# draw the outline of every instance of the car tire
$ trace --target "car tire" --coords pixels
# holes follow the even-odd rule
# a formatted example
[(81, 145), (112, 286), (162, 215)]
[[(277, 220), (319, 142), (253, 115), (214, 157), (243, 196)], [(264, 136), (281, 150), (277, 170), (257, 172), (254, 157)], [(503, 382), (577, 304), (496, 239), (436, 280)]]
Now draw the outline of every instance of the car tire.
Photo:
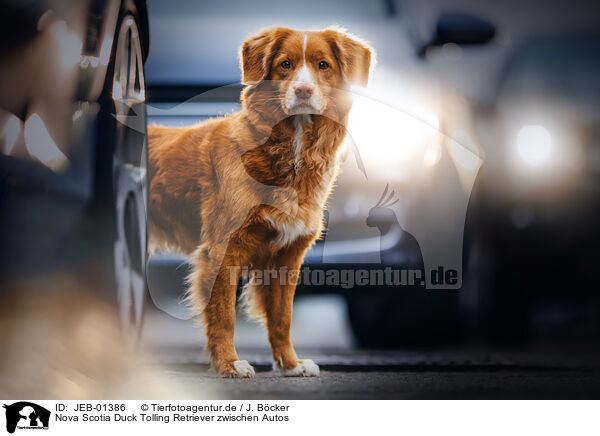
[(141, 336), (147, 294), (146, 271), (147, 249), (147, 223), (146, 216), (148, 192), (147, 173), (147, 153), (145, 89), (142, 46), (140, 40), (137, 12), (133, 2), (123, 2), (116, 27), (110, 61), (107, 71), (104, 88), (100, 101), (101, 110), (99, 123), (96, 160), (96, 194), (104, 214), (104, 226), (110, 231), (104, 232), (110, 260), (104, 264), (110, 272), (109, 300), (116, 305), (124, 338), (132, 344), (137, 344)]
[(459, 326), (458, 293), (454, 291), (437, 291), (427, 290), (421, 287), (402, 289), (395, 288), (387, 289), (375, 289), (360, 293), (356, 292), (347, 295), (347, 305), (350, 324), (359, 346), (367, 348), (390, 348), (403, 347), (418, 348), (454, 344), (459, 340)]
[(481, 199), (486, 197), (478, 190), (472, 195), (472, 203), (469, 208), (465, 230), (465, 255), (464, 264), (465, 278), (462, 293), (462, 314), (465, 321), (465, 330), (469, 332), (469, 339), (472, 343), (491, 345), (519, 345), (527, 343), (530, 332), (529, 320), (531, 305), (527, 287), (531, 285), (522, 281), (523, 273), (515, 268), (514, 253), (504, 247), (504, 237), (502, 231), (502, 227), (498, 221), (502, 215), (499, 211), (493, 209)]

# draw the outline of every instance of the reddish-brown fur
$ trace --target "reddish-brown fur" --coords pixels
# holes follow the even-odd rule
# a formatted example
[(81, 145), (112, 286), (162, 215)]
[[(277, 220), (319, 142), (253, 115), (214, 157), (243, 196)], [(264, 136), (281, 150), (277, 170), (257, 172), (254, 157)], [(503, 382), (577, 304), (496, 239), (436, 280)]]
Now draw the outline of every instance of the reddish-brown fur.
[[(189, 301), (198, 315), (203, 314), (212, 365), (219, 374), (225, 376), (239, 376), (233, 364), (238, 358), (233, 342), (237, 280), (240, 273), (228, 267), (245, 266), (263, 270), (285, 267), (290, 271), (300, 269), (307, 248), (320, 236), (323, 210), (337, 173), (337, 159), (346, 131), (347, 118), (351, 103), (347, 90), (351, 84), (367, 84), (372, 51), (363, 43), (340, 31), (300, 32), (280, 27), (266, 30), (244, 42), (241, 49), (242, 82), (247, 85), (242, 94), (242, 110), (232, 115), (185, 128), (149, 127), (150, 206), (149, 215), (150, 247), (176, 250), (189, 255), (194, 268), (190, 278)], [(265, 320), (274, 359), (283, 370), (295, 368), (300, 362), (289, 339), (295, 283), (282, 284), (274, 279), (269, 286), (251, 285), (247, 288), (250, 310)], [(304, 63), (303, 55), (326, 104), (322, 111), (313, 113), (303, 125), (301, 152), (295, 157), (293, 141), (298, 119), (287, 111), (283, 99), (298, 70)], [(330, 64), (326, 71), (319, 68), (321, 60)], [(288, 70), (280, 66), (285, 59), (292, 64)]]

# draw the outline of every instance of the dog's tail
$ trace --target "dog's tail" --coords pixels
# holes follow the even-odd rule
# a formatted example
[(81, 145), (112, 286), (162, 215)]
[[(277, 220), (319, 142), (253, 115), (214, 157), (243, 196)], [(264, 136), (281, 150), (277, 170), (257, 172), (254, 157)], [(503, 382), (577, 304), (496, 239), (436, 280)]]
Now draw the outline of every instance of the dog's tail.
[(254, 278), (251, 278), (243, 287), (239, 300), (241, 308), (245, 311), (247, 318), (260, 324), (264, 324), (266, 317), (266, 313), (264, 308), (263, 293), (260, 292), (259, 286), (255, 283)]

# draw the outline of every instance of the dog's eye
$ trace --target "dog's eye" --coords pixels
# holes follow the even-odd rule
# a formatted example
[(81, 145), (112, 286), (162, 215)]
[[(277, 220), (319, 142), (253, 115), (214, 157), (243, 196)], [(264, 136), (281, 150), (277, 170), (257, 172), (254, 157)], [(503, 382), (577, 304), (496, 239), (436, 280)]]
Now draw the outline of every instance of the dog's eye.
[(325, 61), (321, 61), (319, 64), (319, 69), (322, 70), (327, 70), (329, 68), (329, 64)]
[(290, 68), (291, 66), (290, 62), (286, 60), (287, 61), (283, 61), (280, 65), (283, 69), (287, 69), (286, 70)]

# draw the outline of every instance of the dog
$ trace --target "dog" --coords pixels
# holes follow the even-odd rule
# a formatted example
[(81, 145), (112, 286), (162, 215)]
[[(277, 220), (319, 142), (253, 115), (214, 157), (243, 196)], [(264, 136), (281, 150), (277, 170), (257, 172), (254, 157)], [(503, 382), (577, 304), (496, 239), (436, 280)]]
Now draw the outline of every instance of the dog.
[(330, 28), (322, 31), (299, 31), (275, 26), (245, 40), (240, 49), (240, 66), (242, 73), (241, 111), (189, 127), (148, 126), (150, 200), (149, 205), (149, 249), (175, 250), (187, 255), (192, 266), (187, 299), (197, 318), (204, 322), (212, 367), (222, 377), (254, 377), (255, 371), (247, 361), (239, 359), (234, 346), (236, 291), (245, 266), (264, 271), (287, 271), (286, 275), (267, 283), (250, 276), (242, 296), (250, 316), (265, 321), (275, 367), (287, 376), (319, 376), (319, 367), (311, 360), (298, 358), (290, 339), (293, 300), (299, 271), (306, 251), (320, 237), (325, 204), (335, 181), (351, 103), (350, 86), (367, 84), (375, 53), (367, 43), (341, 29)]

